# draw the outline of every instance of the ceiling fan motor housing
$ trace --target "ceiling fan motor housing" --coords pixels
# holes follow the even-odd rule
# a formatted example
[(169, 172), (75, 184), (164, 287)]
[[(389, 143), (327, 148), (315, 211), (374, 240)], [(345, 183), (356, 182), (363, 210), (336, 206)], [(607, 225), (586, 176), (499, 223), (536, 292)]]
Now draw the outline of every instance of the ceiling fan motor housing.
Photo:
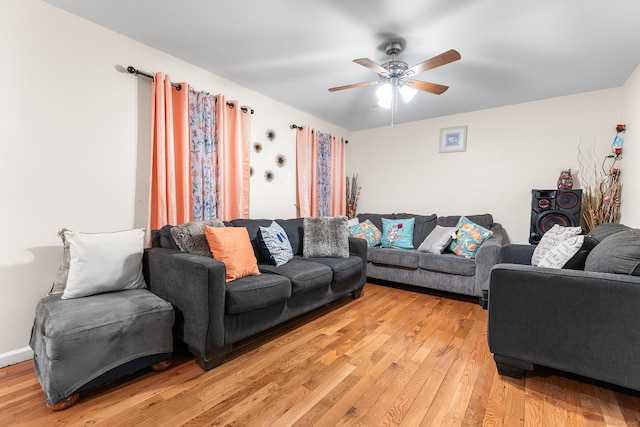
[(399, 42), (391, 42), (387, 44), (385, 51), (387, 55), (394, 55), (399, 54), (402, 50), (402, 44)]

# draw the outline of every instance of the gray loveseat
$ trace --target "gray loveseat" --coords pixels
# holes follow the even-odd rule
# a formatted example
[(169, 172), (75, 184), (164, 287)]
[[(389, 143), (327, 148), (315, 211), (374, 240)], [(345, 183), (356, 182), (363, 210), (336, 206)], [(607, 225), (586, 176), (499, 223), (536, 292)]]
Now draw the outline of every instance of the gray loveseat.
[(637, 358), (640, 353), (640, 311), (640, 231), (617, 224), (602, 224), (585, 237), (585, 242), (580, 250), (568, 263), (570, 268), (556, 269), (530, 266), (530, 261), (535, 245), (505, 245), (500, 263), (493, 268), (488, 285), (488, 343), (500, 374), (515, 377), (522, 377), (525, 371), (540, 365), (603, 381), (640, 391), (640, 365)]
[(461, 216), (450, 216), (422, 215), (406, 213), (382, 214), (361, 213), (357, 216), (359, 221), (370, 220), (378, 229), (382, 231), (382, 218), (393, 219), (415, 218), (413, 237), (413, 249), (383, 248), (379, 246), (369, 247), (367, 257), (367, 277), (372, 278), (477, 297), (482, 297), (482, 284), (488, 279), (491, 268), (498, 262), (503, 241), (503, 233), (501, 224), (494, 222), (491, 214), (465, 216), (470, 220), (479, 225), (491, 230), (494, 234), (481, 244), (474, 259), (470, 259), (459, 256), (446, 249), (442, 254), (427, 253), (418, 251), (419, 246), (437, 225), (444, 227), (455, 227)]
[(225, 282), (225, 264), (209, 256), (183, 252), (173, 245), (165, 227), (154, 233), (152, 248), (147, 249), (143, 260), (147, 282), (151, 291), (171, 303), (175, 311), (174, 337), (186, 343), (197, 362), (206, 371), (222, 363), (234, 343), (325, 305), (346, 296), (359, 297), (366, 279), (366, 243), (361, 239), (348, 238), (349, 257), (331, 257), (303, 258), (304, 234), (302, 218), (275, 220), (286, 231), (295, 258), (280, 267), (268, 263), (257, 246), (257, 236), (260, 226), (268, 227), (273, 220), (261, 219), (238, 219), (225, 223), (229, 227), (245, 227), (252, 242), (261, 274), (241, 278), (229, 282)]

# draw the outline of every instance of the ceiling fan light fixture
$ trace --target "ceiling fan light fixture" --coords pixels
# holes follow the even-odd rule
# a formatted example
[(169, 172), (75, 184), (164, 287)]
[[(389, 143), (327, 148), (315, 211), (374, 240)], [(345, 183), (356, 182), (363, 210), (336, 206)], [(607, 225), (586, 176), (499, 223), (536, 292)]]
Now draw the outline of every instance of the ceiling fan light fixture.
[(399, 91), (405, 103), (409, 103), (413, 98), (416, 94), (417, 90), (406, 84), (405, 84), (400, 87)]
[(380, 107), (388, 109), (391, 108), (392, 100), (392, 87), (390, 83), (385, 83), (380, 85), (376, 91), (376, 95), (378, 100), (377, 102)]

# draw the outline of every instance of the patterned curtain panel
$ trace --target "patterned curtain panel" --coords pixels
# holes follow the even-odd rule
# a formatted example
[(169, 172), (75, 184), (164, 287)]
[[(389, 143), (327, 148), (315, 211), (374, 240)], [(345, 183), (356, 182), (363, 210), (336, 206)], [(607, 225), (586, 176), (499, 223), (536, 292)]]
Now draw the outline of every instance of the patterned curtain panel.
[(190, 89), (189, 104), (189, 124), (190, 132), (192, 193), (193, 219), (197, 221), (217, 218), (218, 161), (217, 146), (215, 139), (215, 97), (208, 93)]
[(317, 184), (318, 190), (318, 216), (331, 216), (332, 207), (331, 188), (331, 158), (330, 143), (331, 135), (324, 133), (319, 133), (318, 138), (318, 180)]
[(319, 132), (306, 126), (302, 126), (297, 132), (296, 137), (297, 197), (298, 217), (311, 216), (340, 216), (346, 214), (346, 183), (344, 161), (344, 142), (342, 138)]

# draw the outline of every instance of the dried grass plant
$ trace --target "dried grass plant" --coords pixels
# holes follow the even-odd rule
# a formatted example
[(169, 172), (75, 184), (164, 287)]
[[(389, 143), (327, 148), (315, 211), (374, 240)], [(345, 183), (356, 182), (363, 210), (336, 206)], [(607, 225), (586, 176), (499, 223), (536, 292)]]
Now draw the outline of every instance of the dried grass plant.
[(580, 177), (583, 189), (582, 202), (582, 215), (586, 232), (588, 232), (600, 224), (605, 223), (619, 223), (622, 186), (620, 178), (620, 169), (616, 165), (619, 156), (613, 156), (614, 160), (608, 170), (604, 168), (604, 164), (607, 159), (612, 157), (607, 156), (601, 167), (602, 171), (599, 170), (597, 165), (594, 162), (593, 173), (588, 174), (584, 164), (584, 155), (578, 146), (580, 173)]
[(361, 188), (358, 184), (358, 175), (354, 174), (350, 180), (347, 176), (346, 181), (346, 199), (347, 217), (350, 219), (355, 218), (357, 211), (357, 207), (358, 201), (360, 194)]

